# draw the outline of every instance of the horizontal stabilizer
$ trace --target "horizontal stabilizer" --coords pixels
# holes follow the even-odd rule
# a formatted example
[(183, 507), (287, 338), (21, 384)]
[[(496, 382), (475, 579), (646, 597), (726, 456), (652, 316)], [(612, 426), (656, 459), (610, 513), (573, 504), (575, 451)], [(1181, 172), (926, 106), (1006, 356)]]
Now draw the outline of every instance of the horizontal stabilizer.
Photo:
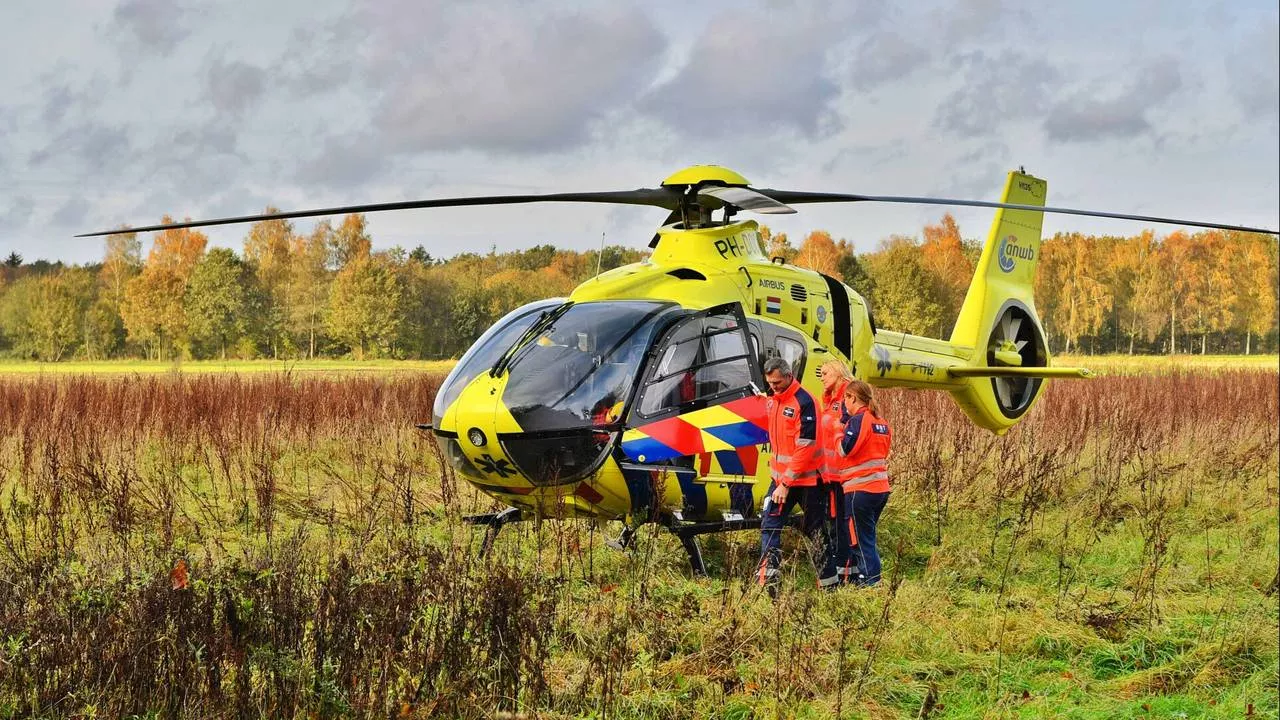
[(1084, 379), (1093, 377), (1093, 372), (1085, 368), (1049, 367), (953, 367), (945, 369), (951, 377), (965, 378), (970, 377), (1008, 377), (1031, 378), (1077, 379)]

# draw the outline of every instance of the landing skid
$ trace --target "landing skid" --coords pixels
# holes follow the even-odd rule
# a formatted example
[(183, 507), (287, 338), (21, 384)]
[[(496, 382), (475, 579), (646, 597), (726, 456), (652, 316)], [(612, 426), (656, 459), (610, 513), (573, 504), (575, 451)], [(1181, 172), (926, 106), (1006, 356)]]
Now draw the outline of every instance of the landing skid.
[[(761, 519), (732, 516), (720, 521), (704, 522), (686, 522), (677, 515), (663, 517), (656, 522), (678, 537), (688, 557), (692, 573), (696, 576), (708, 575), (698, 539), (699, 535), (746, 530), (759, 530)], [(491, 550), (499, 532), (508, 524), (528, 519), (519, 508), (510, 507), (499, 512), (464, 517), (464, 522), (486, 528), (485, 536), (480, 549), (480, 555), (485, 558)], [(626, 526), (618, 538), (607, 542), (606, 546), (623, 552), (631, 547), (638, 527)], [(792, 514), (787, 519), (787, 525), (798, 526), (802, 520), (802, 516)]]
[[(759, 530), (761, 522), (759, 517), (747, 518), (737, 517), (728, 517), (722, 521), (702, 522), (685, 522), (675, 517), (667, 518), (663, 524), (671, 532), (679, 538), (688, 556), (693, 575), (704, 577), (708, 575), (697, 537), (700, 535), (747, 530)], [(786, 525), (799, 527), (804, 516), (792, 514), (787, 517)]]
[(486, 526), (485, 536), (480, 549), (480, 554), (482, 558), (487, 556), (491, 550), (498, 534), (505, 525), (526, 519), (519, 508), (510, 507), (496, 513), (489, 513), (478, 515), (465, 516), (463, 520), (469, 524)]

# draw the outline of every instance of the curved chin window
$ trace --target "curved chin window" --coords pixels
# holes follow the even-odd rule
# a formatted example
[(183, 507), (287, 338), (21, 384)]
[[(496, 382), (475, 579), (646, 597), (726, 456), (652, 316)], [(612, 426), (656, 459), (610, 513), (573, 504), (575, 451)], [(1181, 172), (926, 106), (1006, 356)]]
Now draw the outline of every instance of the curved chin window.
[(608, 456), (616, 434), (585, 429), (532, 436), (528, 434), (515, 434), (500, 437), (503, 449), (517, 467), (533, 484), (546, 486), (576, 482), (596, 471)]

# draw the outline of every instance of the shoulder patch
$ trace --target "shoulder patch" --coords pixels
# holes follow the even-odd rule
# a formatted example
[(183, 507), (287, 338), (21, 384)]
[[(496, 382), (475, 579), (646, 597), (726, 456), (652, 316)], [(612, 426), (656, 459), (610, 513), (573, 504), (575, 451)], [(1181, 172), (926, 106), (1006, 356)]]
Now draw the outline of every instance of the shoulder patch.
[(889, 432), (887, 424), (881, 423), (872, 423), (872, 429), (874, 433), (881, 434), (888, 434)]

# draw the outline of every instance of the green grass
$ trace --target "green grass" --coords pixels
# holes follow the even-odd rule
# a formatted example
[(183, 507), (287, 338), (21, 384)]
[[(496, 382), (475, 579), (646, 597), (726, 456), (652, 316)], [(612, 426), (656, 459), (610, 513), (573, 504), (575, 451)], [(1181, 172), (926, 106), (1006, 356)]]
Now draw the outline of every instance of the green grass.
[(431, 361), (401, 360), (302, 359), (298, 360), (231, 360), (165, 361), (131, 360), (76, 361), (52, 363), (0, 360), (0, 374), (33, 375), (73, 375), (90, 374), (117, 375), (178, 373), (199, 374), (234, 373), (366, 373), (379, 374), (413, 372), (444, 374), (454, 366), (454, 360)]

